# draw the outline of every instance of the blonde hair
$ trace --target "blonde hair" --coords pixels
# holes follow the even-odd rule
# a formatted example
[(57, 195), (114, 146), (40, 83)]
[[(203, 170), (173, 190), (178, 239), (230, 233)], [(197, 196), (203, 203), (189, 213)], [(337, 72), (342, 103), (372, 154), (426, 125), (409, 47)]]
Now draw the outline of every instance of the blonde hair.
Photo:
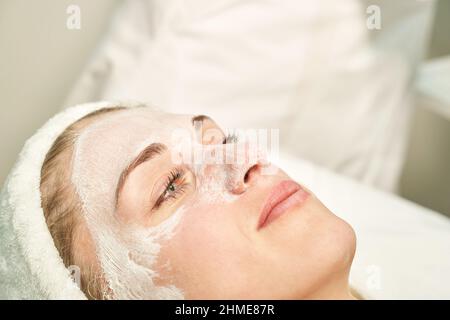
[(87, 115), (70, 125), (55, 141), (47, 154), (41, 169), (40, 191), (41, 195), (41, 204), (48, 228), (54, 241), (56, 247), (66, 267), (77, 265), (80, 269), (81, 289), (89, 299), (104, 299), (106, 290), (98, 264), (89, 261), (82, 255), (76, 255), (77, 242), (83, 241), (89, 243), (92, 247), (92, 239), (82, 220), (81, 203), (71, 182), (70, 176), (71, 174), (70, 165), (72, 158), (74, 144), (81, 129), (100, 116), (114, 111), (126, 109), (119, 106), (100, 109)]

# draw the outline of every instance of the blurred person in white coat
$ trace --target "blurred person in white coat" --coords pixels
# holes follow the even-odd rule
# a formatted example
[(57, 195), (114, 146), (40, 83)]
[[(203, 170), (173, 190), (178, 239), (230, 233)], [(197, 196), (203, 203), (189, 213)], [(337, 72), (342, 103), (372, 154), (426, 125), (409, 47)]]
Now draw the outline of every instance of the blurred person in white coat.
[(382, 189), (395, 192), (404, 157), (413, 105), (411, 83), (415, 68), (422, 58), (432, 18), (434, 1), (401, 1), (323, 0), (318, 1), (296, 0), (283, 1), (205, 0), (184, 1), (178, 0), (134, 0), (125, 2), (119, 8), (109, 31), (82, 73), (67, 101), (67, 105), (97, 100), (130, 99), (149, 102), (167, 111), (212, 115), (225, 128), (280, 128), (280, 148), (285, 151)]

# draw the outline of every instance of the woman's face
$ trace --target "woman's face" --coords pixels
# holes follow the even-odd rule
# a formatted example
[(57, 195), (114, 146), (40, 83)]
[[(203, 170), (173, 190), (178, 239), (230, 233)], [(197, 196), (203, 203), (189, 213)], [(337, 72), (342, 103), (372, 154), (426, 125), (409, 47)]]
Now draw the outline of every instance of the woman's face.
[[(189, 148), (199, 150), (203, 154), (228, 153), (239, 148), (229, 147), (240, 144), (232, 139), (228, 139), (214, 121), (204, 116), (186, 116), (159, 114), (159, 129), (153, 125), (149, 132), (158, 129), (158, 134), (150, 139), (144, 134), (146, 143), (139, 143), (140, 149), (127, 159), (128, 165), (121, 170), (114, 187), (116, 203), (112, 218), (118, 221), (119, 229), (128, 230), (132, 226), (150, 230), (164, 224), (175, 216), (180, 216), (169, 236), (158, 240), (160, 248), (152, 266), (157, 275), (153, 280), (158, 287), (172, 285), (181, 290), (185, 299), (276, 299), (344, 297), (348, 289), (348, 275), (355, 248), (355, 236), (350, 226), (332, 213), (306, 188), (293, 181), (281, 170), (267, 170), (268, 166), (259, 158), (251, 159), (246, 155), (240, 163), (202, 161), (198, 162), (181, 160), (180, 144), (187, 141), (173, 138), (173, 132), (185, 132), (189, 139), (194, 139)], [(138, 139), (132, 135), (123, 134), (128, 126), (136, 133), (149, 123), (139, 120), (139, 114), (128, 117), (123, 110), (124, 118), (102, 128), (101, 135), (96, 133), (91, 136), (108, 137), (116, 150), (125, 150), (122, 145), (130, 145), (130, 139)], [(252, 146), (244, 143), (242, 150), (246, 153)], [(103, 148), (101, 143), (94, 143), (91, 148)], [(122, 134), (117, 135), (118, 127), (124, 128)], [(101, 150), (88, 150), (92, 153), (99, 154)], [(155, 111), (148, 110), (150, 119)], [(115, 162), (111, 155), (107, 161)]]

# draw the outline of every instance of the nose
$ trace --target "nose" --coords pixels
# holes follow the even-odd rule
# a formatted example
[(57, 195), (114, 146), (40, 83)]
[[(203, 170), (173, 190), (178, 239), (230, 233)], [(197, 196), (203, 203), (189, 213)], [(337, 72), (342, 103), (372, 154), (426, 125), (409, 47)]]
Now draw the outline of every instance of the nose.
[(256, 181), (260, 173), (261, 166), (257, 163), (249, 164), (239, 167), (231, 168), (232, 173), (231, 173), (228, 185), (229, 192), (233, 194), (238, 195), (245, 193)]

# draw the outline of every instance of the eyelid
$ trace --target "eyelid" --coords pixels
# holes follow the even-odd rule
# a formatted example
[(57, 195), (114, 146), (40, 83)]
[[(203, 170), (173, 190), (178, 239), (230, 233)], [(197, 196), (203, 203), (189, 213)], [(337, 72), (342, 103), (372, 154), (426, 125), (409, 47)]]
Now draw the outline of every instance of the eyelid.
[(155, 209), (159, 208), (165, 201), (163, 198), (168, 190), (169, 186), (179, 179), (184, 177), (184, 172), (183, 172), (178, 168), (173, 168), (165, 178), (164, 188), (163, 189), (155, 203), (154, 208)]

